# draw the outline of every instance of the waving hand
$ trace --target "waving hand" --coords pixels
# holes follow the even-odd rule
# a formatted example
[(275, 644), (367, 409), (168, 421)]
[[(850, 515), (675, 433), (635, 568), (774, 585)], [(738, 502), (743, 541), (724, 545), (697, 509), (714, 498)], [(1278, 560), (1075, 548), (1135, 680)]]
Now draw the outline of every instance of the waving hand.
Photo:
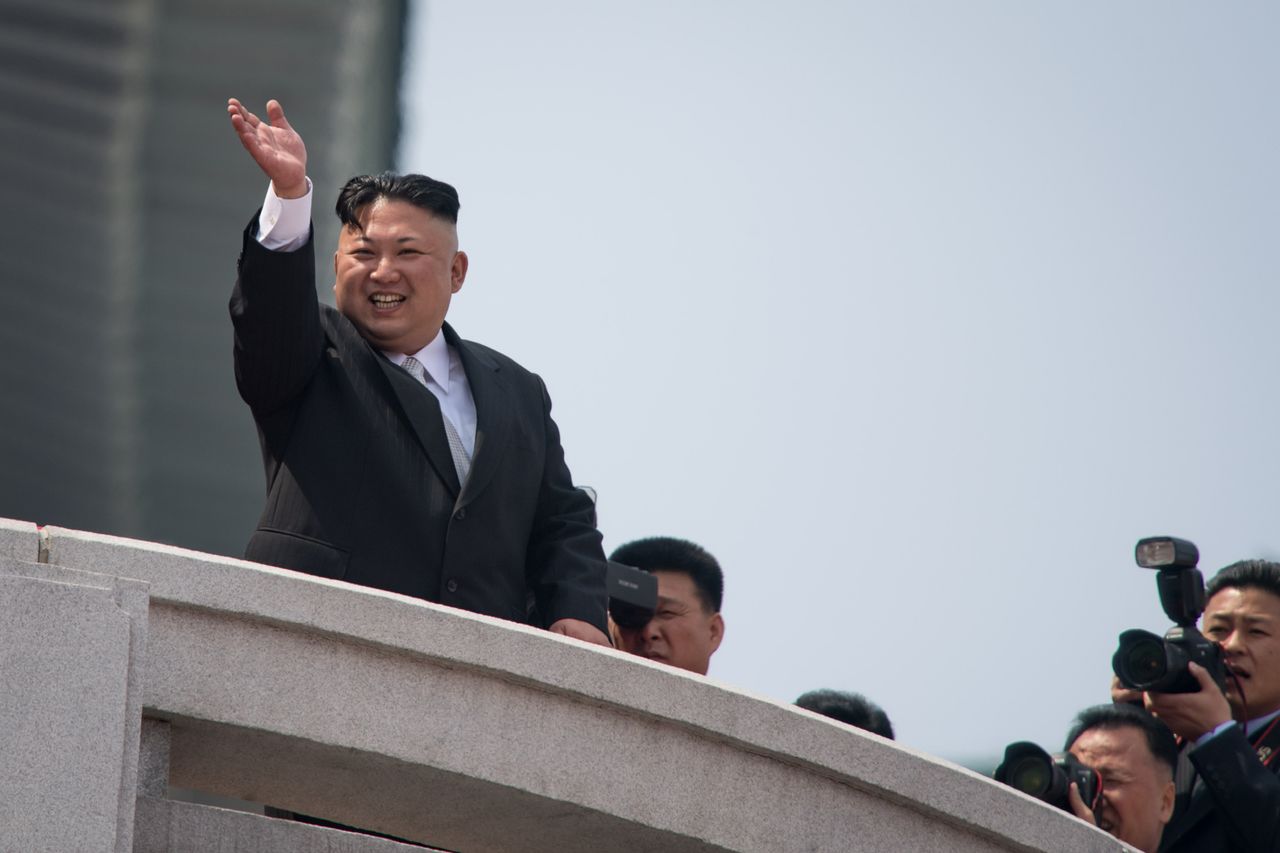
[(302, 138), (290, 125), (279, 102), (273, 99), (267, 102), (267, 122), (262, 120), (244, 107), (236, 98), (228, 100), (227, 110), (232, 126), (244, 147), (273, 184), (276, 195), (282, 198), (299, 198), (306, 194), (306, 150)]

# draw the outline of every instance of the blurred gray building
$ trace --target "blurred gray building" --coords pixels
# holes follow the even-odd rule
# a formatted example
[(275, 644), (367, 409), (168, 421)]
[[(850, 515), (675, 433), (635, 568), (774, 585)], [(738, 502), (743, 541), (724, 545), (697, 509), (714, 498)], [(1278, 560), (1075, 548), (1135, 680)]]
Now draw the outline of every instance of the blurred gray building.
[[(0, 0), (0, 192), (0, 384), (0, 515), (169, 543), (231, 555), (240, 553), (260, 509), (264, 487), (254, 426), (234, 387), (228, 305), (242, 230), (265, 192), (265, 180), (240, 148), (225, 116), (225, 100), (234, 95), (259, 112), (268, 97), (277, 97), (309, 145), (309, 171), (315, 185), (319, 270), (335, 245), (331, 203), (343, 178), (394, 166), (406, 0)], [(321, 280), (321, 298), (332, 300), (326, 281)]]

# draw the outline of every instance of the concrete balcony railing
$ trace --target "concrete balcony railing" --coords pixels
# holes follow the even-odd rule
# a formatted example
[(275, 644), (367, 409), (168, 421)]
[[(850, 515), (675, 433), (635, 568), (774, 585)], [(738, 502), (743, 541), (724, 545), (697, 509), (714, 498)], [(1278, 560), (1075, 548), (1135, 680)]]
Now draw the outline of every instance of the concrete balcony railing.
[(397, 841), (173, 799), (174, 788), (282, 808), (440, 848), (459, 851), (1113, 851), (1127, 849), (1106, 834), (968, 771), (823, 718), (685, 673), (522, 626), (375, 590), (164, 546), (13, 521), (0, 523), (0, 851), (166, 851), (325, 851), (349, 853), (422, 849)]

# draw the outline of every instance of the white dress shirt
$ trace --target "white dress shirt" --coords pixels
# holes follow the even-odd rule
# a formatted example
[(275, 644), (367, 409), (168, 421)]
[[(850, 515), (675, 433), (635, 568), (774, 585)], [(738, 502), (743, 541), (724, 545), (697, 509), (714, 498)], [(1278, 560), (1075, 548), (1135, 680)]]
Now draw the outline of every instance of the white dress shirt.
[[(423, 365), (426, 375), (425, 385), (438, 400), (443, 414), (453, 424), (469, 456), (474, 457), (477, 424), (474, 399), (458, 353), (445, 340), (443, 334), (438, 333), (427, 346), (412, 355)], [(275, 251), (294, 251), (305, 245), (310, 234), (312, 185), (308, 177), (306, 195), (296, 199), (281, 199), (274, 192), (274, 188), (269, 184), (259, 218), (257, 240), (265, 248)], [(402, 365), (408, 354), (384, 352), (384, 356), (397, 365)]]

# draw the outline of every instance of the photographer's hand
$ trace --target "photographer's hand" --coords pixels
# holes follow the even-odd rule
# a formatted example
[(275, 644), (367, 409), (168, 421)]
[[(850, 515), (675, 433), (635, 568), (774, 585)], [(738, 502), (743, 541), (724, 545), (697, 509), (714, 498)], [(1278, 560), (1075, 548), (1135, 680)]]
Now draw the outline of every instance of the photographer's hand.
[(1148, 710), (1161, 719), (1176, 734), (1190, 741), (1194, 741), (1222, 724), (1233, 719), (1231, 708), (1226, 697), (1204, 668), (1195, 663), (1189, 663), (1188, 668), (1200, 684), (1200, 692), (1175, 694), (1155, 693), (1145, 693), (1145, 704)]
[(1111, 685), (1110, 689), (1111, 701), (1117, 704), (1134, 704), (1139, 706), (1143, 706), (1143, 695), (1142, 691), (1126, 687), (1121, 683), (1118, 676), (1112, 675)]
[(1093, 811), (1084, 803), (1079, 791), (1077, 783), (1071, 782), (1068, 793), (1068, 800), (1072, 813), (1077, 817), (1092, 825), (1097, 826), (1097, 820)]
[(612, 645), (608, 637), (596, 627), (584, 621), (569, 618), (565, 618), (556, 621), (549, 626), (548, 631), (598, 645), (607, 646)]

